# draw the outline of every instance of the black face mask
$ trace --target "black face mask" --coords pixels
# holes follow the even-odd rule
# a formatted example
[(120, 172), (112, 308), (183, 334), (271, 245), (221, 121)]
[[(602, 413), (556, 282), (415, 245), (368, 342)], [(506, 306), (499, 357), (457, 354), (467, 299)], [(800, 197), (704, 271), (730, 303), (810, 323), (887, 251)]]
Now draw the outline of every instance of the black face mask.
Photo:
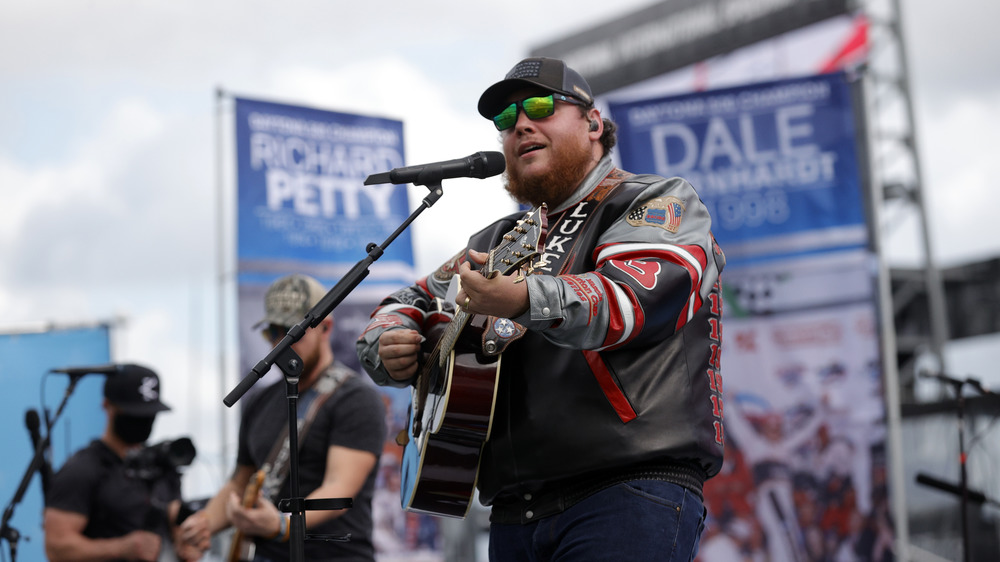
[(116, 414), (113, 419), (113, 431), (121, 440), (128, 444), (133, 445), (144, 443), (150, 436), (155, 418), (154, 416), (135, 416), (120, 414)]

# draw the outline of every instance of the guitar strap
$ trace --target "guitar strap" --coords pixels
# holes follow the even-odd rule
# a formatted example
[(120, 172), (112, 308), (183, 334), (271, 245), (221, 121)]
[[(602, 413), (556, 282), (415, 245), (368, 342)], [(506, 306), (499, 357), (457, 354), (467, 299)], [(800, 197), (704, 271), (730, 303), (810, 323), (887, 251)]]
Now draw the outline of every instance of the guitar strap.
[[(543, 251), (543, 262), (536, 266), (531, 273), (546, 273), (557, 275), (568, 265), (568, 257), (573, 256), (577, 239), (576, 235), (584, 230), (583, 226), (593, 218), (598, 216), (597, 210), (619, 184), (634, 175), (614, 167), (608, 174), (587, 196), (572, 208), (562, 212), (558, 221), (549, 225), (550, 241), (558, 245), (559, 251)], [(488, 356), (498, 356), (513, 342), (523, 336), (526, 331), (524, 327), (508, 319), (489, 316), (482, 337), (483, 353)]]
[(586, 225), (594, 219), (599, 217), (598, 209), (621, 182), (635, 175), (614, 167), (603, 180), (583, 199), (574, 206), (562, 212), (558, 220), (549, 224), (549, 232), (543, 257), (546, 262), (535, 268), (535, 273), (544, 273), (552, 275), (559, 275), (567, 269), (576, 253), (575, 248), (579, 240), (578, 234), (586, 230)]
[[(313, 387), (307, 390), (301, 398), (301, 402), (307, 402), (305, 415), (299, 415), (298, 424), (298, 443), (300, 451), (314, 419), (324, 403), (334, 392), (344, 380), (351, 376), (351, 371), (341, 363), (335, 361), (326, 368), (323, 374)], [(266, 475), (262, 489), (262, 496), (274, 502), (278, 491), (285, 480), (289, 471), (290, 447), (288, 436), (289, 431), (286, 422), (284, 431), (280, 435), (278, 440), (274, 443), (266, 461), (260, 468), (265, 471)]]

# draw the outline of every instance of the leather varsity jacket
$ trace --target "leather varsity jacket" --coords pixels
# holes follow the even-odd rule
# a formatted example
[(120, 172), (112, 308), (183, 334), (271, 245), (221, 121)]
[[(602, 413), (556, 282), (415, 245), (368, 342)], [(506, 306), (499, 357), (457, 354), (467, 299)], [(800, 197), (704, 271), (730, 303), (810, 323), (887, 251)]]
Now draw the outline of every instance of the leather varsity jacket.
[[(616, 169), (606, 156), (562, 207), (549, 210), (544, 265), (526, 278), (530, 302), (529, 311), (514, 320), (528, 331), (503, 351), (492, 431), (481, 458), (478, 488), (484, 506), (597, 474), (630, 473), (642, 467), (694, 466), (699, 474), (696, 485), (720, 471), (723, 455), (723, 406), (720, 367), (722, 302), (719, 276), (726, 260), (711, 234), (711, 218), (692, 186), (683, 179), (631, 174)], [(378, 359), (378, 337), (384, 330), (404, 327), (421, 330), (441, 317), (433, 299), (444, 297), (454, 273), (467, 257), (465, 249), (431, 275), (383, 300), (356, 345), (360, 361), (376, 383), (400, 386), (407, 384), (390, 378)], [(467, 248), (489, 252), (522, 216), (520, 212), (502, 219), (470, 237)]]

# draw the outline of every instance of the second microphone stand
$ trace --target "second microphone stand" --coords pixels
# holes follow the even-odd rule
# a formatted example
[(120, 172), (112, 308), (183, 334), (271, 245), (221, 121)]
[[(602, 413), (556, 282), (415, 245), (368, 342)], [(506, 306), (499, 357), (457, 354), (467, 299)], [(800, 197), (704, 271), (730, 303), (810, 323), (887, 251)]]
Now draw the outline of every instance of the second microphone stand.
[(71, 375), (70, 380), (60, 403), (53, 417), (46, 425), (46, 434), (40, 439), (35, 448), (34, 454), (22, 478), (15, 495), (5, 509), (0, 524), (0, 539), (7, 540), (9, 544), (12, 562), (16, 562), (18, 543), (20, 539), (20, 532), (8, 524), (13, 516), (16, 505), (21, 502), (35, 472), (41, 469), (45, 460), (45, 452), (49, 449), (51, 436), (50, 431), (61, 416), (67, 403), (82, 375)]
[(960, 515), (962, 539), (963, 562), (971, 562), (971, 545), (968, 515), (968, 506), (970, 499), (970, 495), (968, 483), (967, 460), (967, 453), (965, 447), (965, 411), (966, 401), (962, 390), (967, 384), (980, 392), (985, 392), (983, 386), (975, 380), (970, 378), (962, 379), (943, 374), (932, 374), (929, 378), (935, 378), (952, 387), (956, 396), (957, 408), (958, 439), (959, 453), (958, 457), (960, 474), (959, 486), (960, 508)]

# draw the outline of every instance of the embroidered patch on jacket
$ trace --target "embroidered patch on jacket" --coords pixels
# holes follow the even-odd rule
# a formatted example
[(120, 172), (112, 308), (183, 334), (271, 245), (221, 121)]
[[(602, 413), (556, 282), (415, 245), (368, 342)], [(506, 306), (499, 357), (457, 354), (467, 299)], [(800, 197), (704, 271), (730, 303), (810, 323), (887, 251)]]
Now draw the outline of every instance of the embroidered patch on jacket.
[(402, 320), (397, 316), (393, 314), (377, 314), (372, 320), (365, 329), (365, 333), (373, 329), (380, 328), (386, 328), (400, 326), (403, 324)]
[(676, 233), (679, 229), (685, 208), (681, 200), (672, 196), (659, 197), (649, 201), (632, 210), (627, 217), (627, 222), (633, 226), (654, 226), (662, 228), (672, 233)]
[(496, 318), (493, 324), (493, 329), (499, 337), (506, 339), (516, 334), (516, 326), (514, 322), (506, 318)]
[(465, 251), (463, 250), (454, 256), (437, 270), (435, 271), (433, 275), (436, 280), (443, 282), (449, 281), (458, 271), (464, 257)]

